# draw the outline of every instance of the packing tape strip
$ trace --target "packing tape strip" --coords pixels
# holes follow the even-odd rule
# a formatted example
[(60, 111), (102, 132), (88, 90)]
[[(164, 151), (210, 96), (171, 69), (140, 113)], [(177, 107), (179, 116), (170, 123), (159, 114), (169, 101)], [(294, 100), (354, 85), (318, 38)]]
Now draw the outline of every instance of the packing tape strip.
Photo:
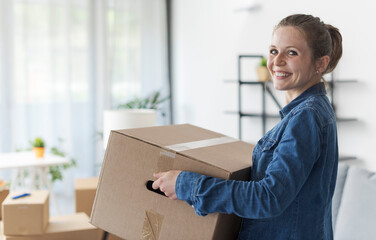
[(159, 238), (160, 233), (164, 217), (164, 216), (158, 213), (153, 210), (146, 210), (145, 213), (144, 226), (143, 224), (141, 239), (144, 240), (158, 240)]
[(223, 137), (221, 137), (203, 140), (183, 143), (173, 145), (165, 146), (165, 148), (170, 149), (176, 152), (179, 152), (188, 150), (193, 149), (206, 147), (211, 146), (228, 143), (239, 141), (240, 140), (231, 137), (225, 136)]
[(174, 160), (176, 156), (176, 152), (180, 152), (192, 149), (202, 148), (221, 144), (229, 143), (239, 141), (239, 140), (231, 137), (225, 136), (222, 137), (214, 138), (197, 141), (188, 142), (166, 146), (161, 150), (159, 158), (157, 164), (157, 172), (163, 172), (171, 170), (173, 168)]

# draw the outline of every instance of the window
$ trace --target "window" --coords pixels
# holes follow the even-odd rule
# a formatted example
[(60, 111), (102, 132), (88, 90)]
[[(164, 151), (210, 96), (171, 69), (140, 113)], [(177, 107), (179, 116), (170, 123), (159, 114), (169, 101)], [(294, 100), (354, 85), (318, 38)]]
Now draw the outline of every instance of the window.
[(64, 139), (64, 146), (60, 146), (76, 159), (78, 164), (77, 174), (85, 176), (95, 175), (98, 171), (94, 164), (103, 159), (101, 145), (96, 134), (102, 131), (103, 110), (113, 108), (135, 96), (146, 95), (156, 90), (168, 93), (165, 1), (129, 0), (16, 0), (3, 0), (0, 4), (0, 132), (0, 148), (3, 153), (29, 147), (29, 140), (39, 136), (45, 139), (48, 148), (59, 144), (59, 138)]

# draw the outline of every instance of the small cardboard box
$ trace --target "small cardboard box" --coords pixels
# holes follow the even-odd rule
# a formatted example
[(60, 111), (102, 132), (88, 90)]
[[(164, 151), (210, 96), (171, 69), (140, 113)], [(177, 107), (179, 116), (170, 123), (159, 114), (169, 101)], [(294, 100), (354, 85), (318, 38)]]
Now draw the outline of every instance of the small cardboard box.
[(14, 199), (13, 197), (21, 194), (24, 192), (11, 192), (4, 201), (2, 205), (3, 217), (3, 231), (5, 235), (24, 235), (43, 234), (48, 224), (49, 218), (49, 192), (45, 190), (39, 190), (31, 192), (30, 196)]
[(94, 177), (90, 178), (83, 178), (75, 179), (75, 185), (74, 183), (75, 192), (75, 196), (76, 212), (84, 212), (89, 216), (91, 215), (92, 207), (94, 200), (98, 183), (99, 178), (97, 177)]
[(6, 189), (0, 190), (0, 221), (2, 218), (2, 206), (1, 208), (2, 203), (8, 195), (9, 194), (9, 190), (7, 187)]
[(174, 239), (236, 239), (240, 225), (240, 218), (233, 215), (220, 214), (216, 213), (201, 217), (196, 215), (193, 208), (181, 200), (174, 201), (148, 190), (145, 185), (148, 180), (153, 180), (152, 173), (174, 169), (190, 171), (225, 179), (248, 180), (250, 175), (251, 158), (253, 145), (201, 128), (187, 124), (122, 130), (111, 132), (99, 181), (90, 222), (94, 225), (109, 232), (128, 240), (139, 239), (158, 239), (163, 240)]
[[(97, 188), (99, 178), (97, 177), (93, 177), (91, 178), (81, 178), (75, 179), (75, 185), (74, 183), (75, 192), (75, 196), (76, 212), (84, 212), (89, 216), (91, 215), (92, 209)], [(107, 234), (107, 239), (105, 240), (119, 240), (121, 239), (111, 234)], [(104, 234), (103, 232), (102, 235)]]
[(51, 217), (50, 221), (45, 233), (43, 235), (21, 236), (5, 236), (4, 240), (63, 240), (67, 239), (72, 240), (101, 240), (100, 230), (95, 227), (89, 223), (89, 217), (84, 213), (76, 213), (76, 214), (61, 216), (57, 216)]

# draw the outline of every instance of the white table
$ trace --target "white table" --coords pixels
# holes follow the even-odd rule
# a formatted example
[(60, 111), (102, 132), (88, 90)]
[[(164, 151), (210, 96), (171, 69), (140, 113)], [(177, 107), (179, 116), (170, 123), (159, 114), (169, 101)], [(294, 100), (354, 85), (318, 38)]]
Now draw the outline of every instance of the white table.
[(0, 169), (14, 169), (10, 189), (14, 190), (19, 186), (24, 189), (27, 189), (26, 179), (28, 178), (30, 182), (28, 189), (33, 190), (42, 188), (46, 188), (50, 191), (51, 198), (54, 202), (57, 212), (60, 213), (56, 200), (52, 190), (52, 184), (51, 180), (49, 176), (49, 167), (52, 166), (67, 164), (69, 163), (69, 159), (62, 157), (45, 153), (44, 158), (36, 158), (34, 152), (28, 151), (30, 152), (20, 152), (0, 153)]

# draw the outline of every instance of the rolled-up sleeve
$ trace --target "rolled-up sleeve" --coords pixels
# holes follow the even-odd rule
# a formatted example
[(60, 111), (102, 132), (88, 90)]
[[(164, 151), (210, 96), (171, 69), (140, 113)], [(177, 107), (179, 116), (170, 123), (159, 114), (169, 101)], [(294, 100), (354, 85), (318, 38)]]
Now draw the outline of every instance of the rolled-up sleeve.
[(197, 181), (198, 183), (200, 177), (204, 177), (205, 176), (197, 173), (182, 171), (179, 175), (176, 182), (176, 189), (175, 187), (176, 194), (178, 199), (186, 201), (188, 204), (193, 205), (194, 199), (194, 194), (195, 196), (194, 190), (196, 189)]
[(196, 173), (183, 171), (178, 176), (175, 189), (178, 198), (185, 201), (194, 207), (196, 213), (201, 216), (216, 212), (229, 214), (233, 213), (241, 217), (250, 218), (267, 218), (277, 216), (283, 212), (294, 199), (307, 179), (314, 164), (319, 157), (320, 153), (320, 124), (312, 111), (302, 111), (293, 117), (289, 122), (277, 145), (273, 150), (272, 159), (269, 164), (264, 177), (258, 181), (244, 181), (226, 180), (207, 176)]

